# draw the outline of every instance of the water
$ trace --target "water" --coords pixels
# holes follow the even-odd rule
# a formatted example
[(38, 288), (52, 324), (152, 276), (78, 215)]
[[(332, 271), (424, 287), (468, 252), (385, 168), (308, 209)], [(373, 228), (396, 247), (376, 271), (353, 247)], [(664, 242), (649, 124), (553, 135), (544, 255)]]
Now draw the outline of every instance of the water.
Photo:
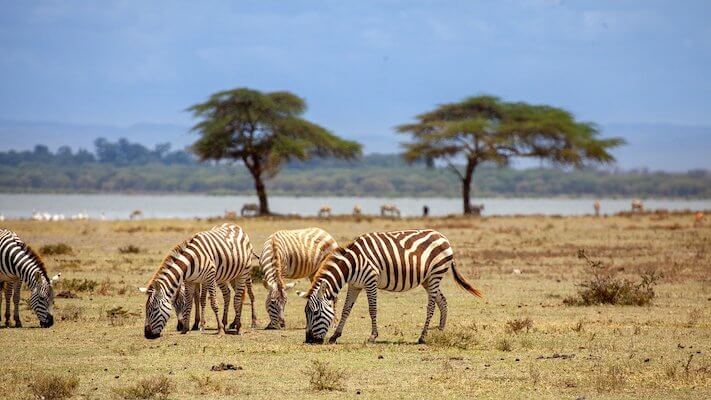
[[(223, 215), (227, 210), (239, 211), (244, 203), (257, 203), (256, 197), (246, 196), (170, 195), (81, 194), (0, 194), (0, 213), (7, 218), (29, 218), (34, 211), (61, 214), (68, 218), (73, 214), (86, 213), (92, 218), (99, 218), (102, 214), (108, 219), (126, 219), (133, 210), (142, 210), (144, 218), (182, 218), (205, 217)], [(359, 204), (365, 214), (379, 214), (381, 205), (391, 203), (399, 206), (403, 216), (421, 216), (423, 205), (428, 205), (433, 216), (462, 213), (461, 200), (452, 198), (384, 198), (362, 197), (299, 197), (275, 196), (270, 198), (270, 208), (277, 213), (315, 216), (322, 205), (331, 205), (334, 214), (350, 214), (355, 204)], [(474, 203), (486, 205), (482, 215), (542, 214), (547, 215), (580, 215), (593, 213), (593, 199), (537, 198), (510, 199), (500, 198), (477, 198)], [(711, 209), (711, 200), (648, 199), (643, 203), (647, 209), (690, 210)], [(601, 199), (601, 212), (609, 214), (629, 210), (631, 199)]]

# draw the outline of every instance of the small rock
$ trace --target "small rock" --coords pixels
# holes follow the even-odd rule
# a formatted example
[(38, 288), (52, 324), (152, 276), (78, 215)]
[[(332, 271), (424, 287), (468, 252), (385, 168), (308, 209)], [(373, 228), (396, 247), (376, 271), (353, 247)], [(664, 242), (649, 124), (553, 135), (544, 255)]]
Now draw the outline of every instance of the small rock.
[(384, 359), (384, 356), (382, 355), (378, 355), (378, 359)]

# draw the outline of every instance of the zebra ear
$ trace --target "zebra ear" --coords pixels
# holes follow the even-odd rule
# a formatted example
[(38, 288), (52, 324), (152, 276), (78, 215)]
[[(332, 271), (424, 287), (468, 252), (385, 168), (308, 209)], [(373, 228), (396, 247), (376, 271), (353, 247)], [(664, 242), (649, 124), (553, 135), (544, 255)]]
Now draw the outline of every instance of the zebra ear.
[(145, 287), (138, 287), (138, 291), (142, 293), (146, 293), (147, 292), (147, 288)]
[(61, 273), (59, 273), (50, 279), (51, 282), (55, 282), (59, 280), (61, 276)]
[(286, 284), (284, 287), (285, 290), (289, 290), (295, 287), (297, 283), (298, 282), (291, 282), (293, 283)]

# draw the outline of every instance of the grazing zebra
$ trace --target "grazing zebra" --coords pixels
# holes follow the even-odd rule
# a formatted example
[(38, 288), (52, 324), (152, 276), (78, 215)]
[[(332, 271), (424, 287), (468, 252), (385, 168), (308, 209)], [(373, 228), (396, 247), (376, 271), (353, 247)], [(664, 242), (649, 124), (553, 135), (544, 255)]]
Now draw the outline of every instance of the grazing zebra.
[[(20, 287), (23, 282), (30, 288), (31, 293), (29, 301), (30, 308), (34, 311), (40, 322), (40, 326), (44, 328), (51, 327), (54, 322), (52, 311), (54, 294), (51, 283), (59, 279), (60, 273), (50, 280), (43, 262), (39, 256), (12, 231), (0, 228), (0, 282), (2, 282), (6, 292), (6, 301), (9, 301), (8, 293), (13, 292), (15, 326), (20, 328), (21, 322), (19, 315)], [(9, 304), (7, 304), (6, 323), (8, 323)]]
[[(192, 299), (196, 284), (203, 284), (201, 303), (201, 330), (204, 331), (205, 321), (205, 297), (209, 294), (211, 307), (216, 316), (219, 336), (224, 333), (224, 324), (220, 318), (216, 295), (218, 282), (228, 282), (236, 279), (235, 296), (236, 315), (233, 324), (239, 333), (242, 304), (241, 299), (250, 270), (250, 258), (253, 253), (252, 246), (246, 233), (237, 224), (225, 223), (210, 230), (197, 233), (187, 240), (178, 244), (163, 261), (151, 279), (146, 289), (142, 289), (147, 295), (144, 335), (149, 339), (158, 338), (170, 315), (171, 302), (176, 306), (182, 302), (178, 297), (181, 285), (185, 283), (185, 299)], [(188, 321), (193, 301), (184, 301), (185, 309), (176, 310), (184, 323), (183, 332), (187, 332)]]
[(277, 329), (285, 327), (284, 309), (287, 301), (286, 290), (292, 288), (295, 284), (284, 285), (284, 278), (297, 279), (308, 277), (313, 282), (317, 270), (320, 264), (333, 249), (337, 248), (337, 243), (330, 234), (319, 228), (314, 227), (300, 230), (283, 230), (273, 233), (264, 244), (260, 264), (264, 276), (263, 281), (264, 285), (268, 290), (266, 301), (266, 310), (270, 320), (266, 329)]
[(452, 249), (448, 239), (435, 230), (404, 230), (400, 231), (371, 233), (360, 236), (346, 247), (338, 247), (322, 264), (316, 278), (309, 291), (302, 297), (307, 297), (305, 311), (307, 324), (306, 331), (306, 343), (322, 343), (335, 314), (331, 301), (345, 285), (349, 284), (340, 322), (329, 342), (334, 343), (341, 334), (349, 314), (361, 290), (365, 287), (371, 320), (371, 334), (368, 341), (372, 342), (378, 337), (377, 322), (377, 289), (383, 289), (388, 291), (401, 292), (422, 285), (428, 293), (427, 313), (424, 326), (418, 342), (423, 344), (436, 303), (440, 311), (439, 329), (444, 329), (447, 315), (447, 302), (440, 289), (440, 282), (451, 266), (455, 282), (465, 290), (474, 295), (482, 297), (481, 292), (471, 286), (455, 268)]
[(256, 216), (260, 214), (260, 209), (258, 204), (252, 203), (248, 203), (243, 205), (240, 212), (241, 216), (245, 216), (249, 215)]
[(401, 215), (401, 213), (398, 207), (392, 204), (386, 204), (381, 206), (381, 216), (384, 217), (388, 216), (395, 217), (399, 218)]
[(321, 218), (330, 218), (332, 214), (332, 207), (327, 205), (325, 205), (321, 207), (318, 212), (318, 217)]

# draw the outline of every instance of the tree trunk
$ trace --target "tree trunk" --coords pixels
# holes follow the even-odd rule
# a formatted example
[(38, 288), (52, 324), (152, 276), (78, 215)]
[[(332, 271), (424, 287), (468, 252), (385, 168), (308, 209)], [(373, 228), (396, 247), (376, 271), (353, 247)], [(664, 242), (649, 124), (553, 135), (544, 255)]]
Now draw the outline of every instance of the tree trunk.
[(254, 157), (250, 166), (245, 159), (245, 165), (247, 165), (250, 172), (253, 177), (257, 194), (259, 201), (259, 215), (270, 215), (266, 190), (262, 177), (262, 168), (258, 158)]
[(471, 197), (471, 185), (474, 171), (477, 165), (477, 161), (473, 159), (468, 159), (465, 172), (462, 181), (462, 195), (464, 215), (468, 215), (472, 212), (470, 199)]

